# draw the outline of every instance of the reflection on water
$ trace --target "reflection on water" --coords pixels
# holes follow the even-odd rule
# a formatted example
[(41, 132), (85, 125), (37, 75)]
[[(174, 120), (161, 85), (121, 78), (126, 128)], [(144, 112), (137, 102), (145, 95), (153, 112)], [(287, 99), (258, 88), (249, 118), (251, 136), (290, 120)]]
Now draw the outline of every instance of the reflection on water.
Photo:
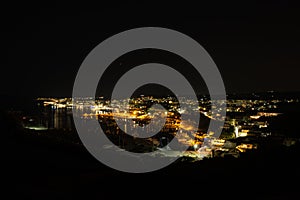
[(61, 108), (56, 107), (52, 105), (48, 105), (50, 106), (42, 106), (38, 108), (40, 112), (40, 118), (39, 120), (41, 125), (48, 128), (49, 129), (56, 129), (73, 130), (75, 127), (73, 122), (72, 109), (71, 107)]
[(55, 110), (54, 111), (52, 116), (53, 118), (53, 124), (51, 126), (56, 129), (73, 129), (72, 124), (73, 121), (71, 113), (71, 109), (65, 108), (59, 108)]

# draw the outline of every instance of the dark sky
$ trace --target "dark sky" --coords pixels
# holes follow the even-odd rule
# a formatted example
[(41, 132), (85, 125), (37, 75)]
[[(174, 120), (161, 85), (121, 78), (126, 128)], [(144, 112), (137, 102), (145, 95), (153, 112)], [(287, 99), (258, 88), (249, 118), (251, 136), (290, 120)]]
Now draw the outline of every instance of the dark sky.
[(128, 29), (147, 26), (157, 26), (169, 28), (182, 32), (198, 41), (208, 52), (214, 60), (222, 74), (227, 92), (235, 92), (239, 93), (271, 90), (286, 91), (300, 91), (300, 23), (298, 13), (299, 7), (286, 1), (273, 1), (269, 3), (249, 3), (239, 4), (219, 3), (181, 4), (159, 4), (150, 1), (142, 3), (93, 5), (89, 4), (64, 4), (60, 3), (48, 5), (8, 5), (1, 14), (2, 37), (1, 45), (4, 52), (4, 58), (1, 63), (1, 94), (11, 95), (42, 96), (71, 96), (73, 83), (78, 69), (87, 54), (103, 40), (115, 34)]

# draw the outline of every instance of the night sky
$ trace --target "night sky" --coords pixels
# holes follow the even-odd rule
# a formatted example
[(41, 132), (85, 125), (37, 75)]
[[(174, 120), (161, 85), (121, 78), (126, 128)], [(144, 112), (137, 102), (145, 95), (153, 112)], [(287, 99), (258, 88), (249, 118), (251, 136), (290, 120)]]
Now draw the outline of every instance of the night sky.
[(73, 84), (77, 72), (82, 62), (89, 52), (102, 41), (115, 34), (128, 29), (147, 26), (156, 26), (174, 29), (188, 35), (198, 41), (209, 53), (217, 65), (223, 77), (227, 93), (242, 93), (266, 91), (272, 90), (279, 91), (300, 91), (300, 18), (297, 13), (300, 8), (286, 1), (273, 1), (269, 4), (251, 3), (240, 4), (216, 3), (210, 3), (189, 5), (179, 4), (156, 4), (151, 1), (141, 3), (106, 5), (83, 5), (79, 4), (75, 5), (57, 3), (49, 5), (7, 5), (1, 15), (2, 37), (1, 47), (4, 52), (4, 58), (1, 63), (1, 95), (20, 95), (33, 97), (44, 96), (71, 96)]

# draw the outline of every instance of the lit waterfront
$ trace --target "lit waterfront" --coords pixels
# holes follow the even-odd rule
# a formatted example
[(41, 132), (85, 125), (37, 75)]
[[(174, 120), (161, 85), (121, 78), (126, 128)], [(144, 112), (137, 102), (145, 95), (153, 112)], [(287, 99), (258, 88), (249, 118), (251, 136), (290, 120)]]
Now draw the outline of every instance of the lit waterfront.
[[(163, 152), (164, 155), (173, 156), (188, 156), (200, 159), (207, 157), (219, 156), (223, 157), (228, 155), (238, 157), (242, 153), (258, 149), (260, 140), (264, 138), (270, 138), (280, 135), (278, 132), (273, 132), (270, 128), (270, 121), (283, 114), (279, 112), (281, 104), (287, 104), (298, 103), (299, 99), (243, 100), (236, 100), (218, 101), (216, 105), (227, 104), (226, 110), (228, 115), (222, 116), (218, 113), (211, 113), (211, 100), (203, 98), (198, 102), (193, 102), (185, 98), (181, 99), (187, 109), (183, 110), (175, 99), (170, 97), (161, 99), (141, 96), (140, 98), (108, 101), (99, 98), (94, 101), (91, 97), (75, 101), (71, 98), (41, 98), (37, 99), (38, 108), (41, 109), (41, 115), (35, 120), (27, 118), (23, 120), (25, 128), (40, 130), (74, 130), (73, 117), (80, 117), (83, 121), (90, 120), (98, 120), (100, 124), (104, 125), (106, 134), (118, 136), (116, 144), (124, 149), (124, 133), (132, 133), (133, 138), (139, 138), (139, 134), (135, 131), (138, 126), (149, 132), (156, 131), (160, 121), (165, 120), (165, 124), (158, 135), (148, 138), (146, 144), (151, 146), (151, 149), (161, 150), (161, 147), (165, 145), (176, 136), (179, 145), (186, 145), (191, 147), (186, 151), (181, 151), (175, 148), (167, 145), (169, 152)], [(207, 127), (210, 120), (221, 120), (223, 116), (225, 119), (225, 124), (221, 127), (222, 133), (220, 137), (215, 137), (213, 130), (207, 133)], [(181, 120), (181, 114), (191, 114), (198, 111), (201, 115), (199, 127), (195, 122)], [(293, 145), (298, 139), (289, 137), (282, 140), (283, 145)], [(154, 107), (150, 110), (148, 105), (154, 105), (157, 104), (164, 105), (164, 107)]]

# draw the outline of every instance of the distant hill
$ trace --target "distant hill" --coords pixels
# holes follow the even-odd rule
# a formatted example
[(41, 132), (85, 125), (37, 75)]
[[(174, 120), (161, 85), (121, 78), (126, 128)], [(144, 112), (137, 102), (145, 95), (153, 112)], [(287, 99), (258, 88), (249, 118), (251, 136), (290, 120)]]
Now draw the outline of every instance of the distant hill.
[(284, 92), (272, 91), (268, 91), (266, 92), (262, 92), (248, 93), (244, 93), (236, 94), (238, 93), (227, 94), (227, 99), (250, 99), (248, 100), (255, 99), (260, 99), (264, 100), (273, 99), (300, 99), (300, 91), (298, 92)]

